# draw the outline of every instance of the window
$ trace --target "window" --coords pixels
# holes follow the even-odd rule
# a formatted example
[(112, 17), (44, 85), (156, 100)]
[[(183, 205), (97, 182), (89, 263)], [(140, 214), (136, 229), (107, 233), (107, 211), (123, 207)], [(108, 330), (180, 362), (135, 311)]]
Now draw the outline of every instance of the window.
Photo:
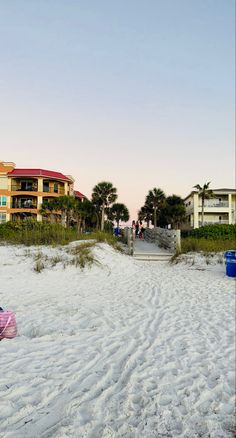
[(50, 191), (49, 188), (49, 182), (48, 181), (44, 181), (43, 184), (43, 192), (49, 192)]
[(58, 183), (54, 183), (54, 192), (57, 193), (58, 193)]
[(6, 196), (0, 196), (0, 206), (6, 206), (7, 204), (7, 200)]
[(7, 222), (6, 221), (6, 213), (0, 213), (0, 224), (3, 223)]

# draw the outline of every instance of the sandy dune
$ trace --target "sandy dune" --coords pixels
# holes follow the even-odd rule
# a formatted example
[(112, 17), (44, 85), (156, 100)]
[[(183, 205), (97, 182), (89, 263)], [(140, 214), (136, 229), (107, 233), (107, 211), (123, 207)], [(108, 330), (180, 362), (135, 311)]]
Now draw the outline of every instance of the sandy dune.
[(9, 341), (5, 340), (0, 343), (0, 406), (0, 438), (51, 437), (105, 438), (120, 437), (130, 438), (175, 437), (210, 437), (214, 438), (233, 437), (235, 377), (234, 358), (234, 309), (235, 279), (225, 276), (225, 265), (220, 262), (219, 256), (207, 259), (198, 255), (190, 257), (175, 265), (164, 262), (140, 262), (117, 252), (105, 244), (101, 244), (92, 251), (101, 264), (82, 270), (73, 266), (63, 267), (63, 261), (51, 268), (49, 259), (58, 255), (65, 260), (67, 256), (65, 249), (45, 248), (41, 250), (48, 256), (46, 269), (37, 274), (33, 269), (33, 254), (38, 252), (37, 247), (27, 250), (22, 247), (0, 246), (0, 306), (16, 311), (19, 332), (18, 337)]

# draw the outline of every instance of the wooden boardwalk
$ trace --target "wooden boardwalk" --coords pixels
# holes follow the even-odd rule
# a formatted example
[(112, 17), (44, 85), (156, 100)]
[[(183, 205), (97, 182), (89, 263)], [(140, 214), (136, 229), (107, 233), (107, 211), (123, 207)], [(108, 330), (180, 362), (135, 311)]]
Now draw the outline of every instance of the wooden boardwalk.
[(161, 261), (169, 261), (173, 255), (173, 253), (163, 248), (158, 247), (156, 244), (147, 242), (147, 241), (139, 239), (135, 239), (133, 243), (133, 254), (134, 258), (140, 260)]

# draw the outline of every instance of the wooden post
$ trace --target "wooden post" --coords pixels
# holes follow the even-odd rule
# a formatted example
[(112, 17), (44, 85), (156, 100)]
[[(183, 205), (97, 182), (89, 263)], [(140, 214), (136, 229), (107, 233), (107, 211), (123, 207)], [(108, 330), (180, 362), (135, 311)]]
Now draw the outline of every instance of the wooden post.
[(181, 232), (180, 230), (176, 230), (176, 243), (175, 247), (176, 245), (175, 250), (177, 252), (181, 252)]
[(133, 255), (133, 239), (132, 228), (128, 228), (127, 231), (127, 237), (128, 251), (129, 255)]

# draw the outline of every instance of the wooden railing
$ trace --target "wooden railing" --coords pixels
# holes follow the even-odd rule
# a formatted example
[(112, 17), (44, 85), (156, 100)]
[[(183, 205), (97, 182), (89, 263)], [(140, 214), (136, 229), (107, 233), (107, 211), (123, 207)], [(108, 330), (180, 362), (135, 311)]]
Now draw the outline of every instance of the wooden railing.
[(150, 229), (151, 228), (146, 228), (144, 233), (145, 239), (146, 241), (151, 242), (156, 244), (160, 247), (162, 247), (169, 250), (174, 253), (181, 250), (181, 241), (180, 230), (171, 230), (165, 229), (158, 227)]
[(43, 190), (43, 192), (46, 193), (53, 193), (63, 195), (65, 194), (65, 192), (64, 188), (62, 188), (58, 187), (55, 191), (54, 187), (45, 187), (44, 185)]
[(12, 184), (11, 187), (11, 191), (25, 191), (29, 192), (31, 191), (36, 192), (38, 191), (38, 187), (36, 186), (30, 186), (26, 188), (22, 188), (21, 186), (16, 184)]

